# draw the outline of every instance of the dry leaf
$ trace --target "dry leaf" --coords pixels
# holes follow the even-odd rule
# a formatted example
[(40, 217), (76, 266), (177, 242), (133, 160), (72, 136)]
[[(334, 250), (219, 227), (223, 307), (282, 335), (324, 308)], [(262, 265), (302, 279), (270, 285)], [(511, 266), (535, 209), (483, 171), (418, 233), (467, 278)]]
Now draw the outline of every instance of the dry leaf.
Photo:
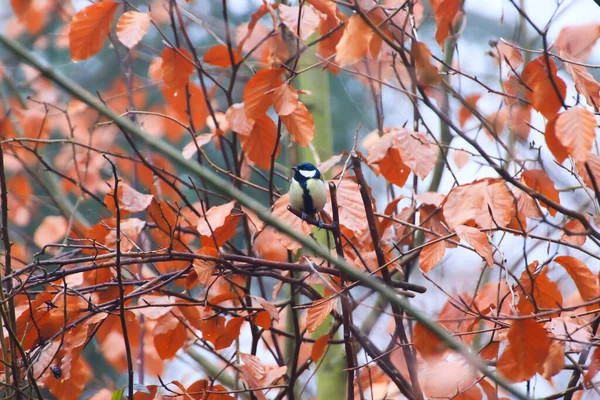
[(84, 8), (75, 15), (71, 22), (69, 34), (69, 45), (72, 61), (78, 61), (88, 59), (100, 51), (110, 31), (114, 15), (119, 5), (113, 1), (107, 0), (90, 5)]
[(151, 22), (150, 14), (134, 11), (127, 11), (121, 15), (118, 22), (116, 32), (117, 37), (129, 50), (139, 43), (147, 32)]

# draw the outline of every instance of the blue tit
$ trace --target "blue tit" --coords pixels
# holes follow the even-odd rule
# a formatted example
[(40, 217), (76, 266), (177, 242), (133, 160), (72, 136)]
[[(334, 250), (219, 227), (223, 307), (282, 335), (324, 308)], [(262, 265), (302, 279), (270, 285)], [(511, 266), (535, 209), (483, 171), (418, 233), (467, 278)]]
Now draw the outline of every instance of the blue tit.
[(318, 213), (323, 209), (327, 200), (327, 193), (326, 186), (319, 170), (312, 163), (304, 162), (292, 168), (295, 172), (291, 182), (289, 193), (289, 199), (291, 207), (304, 215), (312, 215), (318, 218)]

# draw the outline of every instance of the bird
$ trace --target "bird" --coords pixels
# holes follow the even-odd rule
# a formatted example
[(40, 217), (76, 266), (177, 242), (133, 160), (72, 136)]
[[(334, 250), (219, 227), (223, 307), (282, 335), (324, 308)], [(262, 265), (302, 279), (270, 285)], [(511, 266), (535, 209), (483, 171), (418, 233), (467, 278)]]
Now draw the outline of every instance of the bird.
[(327, 200), (327, 193), (326, 186), (319, 169), (309, 162), (304, 162), (292, 168), (294, 174), (291, 180), (289, 195), (289, 199), (291, 207), (302, 214), (302, 219), (306, 219), (306, 215), (311, 215), (319, 220), (319, 225), (322, 226), (321, 220), (318, 215), (323, 209)]

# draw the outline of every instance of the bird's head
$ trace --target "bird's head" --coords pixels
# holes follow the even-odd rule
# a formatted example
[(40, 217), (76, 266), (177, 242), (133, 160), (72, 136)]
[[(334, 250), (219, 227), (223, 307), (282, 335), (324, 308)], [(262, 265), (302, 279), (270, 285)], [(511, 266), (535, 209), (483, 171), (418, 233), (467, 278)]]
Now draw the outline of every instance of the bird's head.
[(304, 162), (292, 168), (295, 172), (294, 179), (299, 182), (303, 182), (312, 179), (320, 179), (321, 175), (320, 171), (312, 163)]

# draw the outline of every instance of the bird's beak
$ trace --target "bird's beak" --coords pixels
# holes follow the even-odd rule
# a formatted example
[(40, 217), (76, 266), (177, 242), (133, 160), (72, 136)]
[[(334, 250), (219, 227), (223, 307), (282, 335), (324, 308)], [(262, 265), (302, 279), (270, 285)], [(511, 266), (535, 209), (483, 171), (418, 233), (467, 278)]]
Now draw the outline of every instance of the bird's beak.
[(297, 172), (298, 168), (295, 166), (291, 168), (294, 172)]

